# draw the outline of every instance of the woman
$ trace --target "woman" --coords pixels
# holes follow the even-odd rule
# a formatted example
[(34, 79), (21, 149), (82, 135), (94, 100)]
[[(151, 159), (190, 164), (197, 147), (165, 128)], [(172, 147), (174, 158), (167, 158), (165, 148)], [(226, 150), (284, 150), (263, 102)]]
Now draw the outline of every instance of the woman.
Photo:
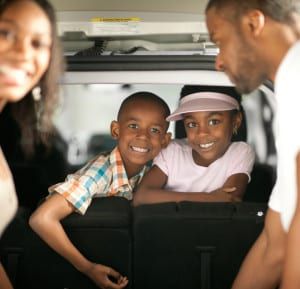
[[(48, 136), (52, 129), (51, 116), (56, 107), (58, 77), (60, 76), (62, 60), (57, 38), (55, 17), (53, 9), (46, 0), (0, 0), (0, 111), (8, 102), (13, 103), (13, 112), (22, 132), (22, 144), (25, 151), (29, 154), (33, 152), (34, 147), (39, 141), (46, 142)], [(17, 207), (17, 200), (12, 177), (2, 152), (0, 148), (0, 236), (7, 225), (14, 215)], [(113, 270), (106, 266), (101, 265), (93, 281), (101, 288), (124, 288), (128, 282), (127, 278), (117, 273), (118, 277), (115, 282), (110, 280)], [(12, 286), (3, 268), (0, 263), (0, 289), (11, 289)], [(91, 275), (90, 269), (84, 272), (87, 276)]]
[[(15, 119), (19, 123), (22, 133), (22, 146), (29, 155), (37, 141), (47, 142), (47, 136), (52, 130), (51, 116), (56, 107), (58, 86), (57, 85), (63, 63), (57, 37), (54, 11), (47, 1), (41, 0), (8, 0), (0, 2), (0, 112), (8, 102), (12, 103), (12, 109)], [(17, 210), (17, 199), (11, 173), (0, 148), (0, 237)], [(0, 265), (0, 288), (10, 289), (12, 286), (1, 264)]]

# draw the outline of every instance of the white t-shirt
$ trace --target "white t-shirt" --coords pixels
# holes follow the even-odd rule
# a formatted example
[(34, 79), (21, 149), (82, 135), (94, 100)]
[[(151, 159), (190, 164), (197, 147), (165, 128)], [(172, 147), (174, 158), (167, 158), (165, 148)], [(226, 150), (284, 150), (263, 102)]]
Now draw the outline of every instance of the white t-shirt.
[(6, 162), (3, 153), (0, 147), (0, 237), (4, 230), (14, 216), (17, 209), (17, 198), (13, 181), (9, 168)]
[(284, 228), (287, 232), (295, 211), (297, 194), (296, 173), (296, 156), (300, 149), (300, 133), (299, 124), (300, 102), (300, 91), (299, 87), (300, 73), (300, 41), (298, 41), (288, 52), (281, 63), (277, 72), (275, 80), (275, 94), (276, 102), (275, 127), (276, 144), (278, 161), (277, 166), (277, 180), (269, 201), (269, 207), (281, 214), (281, 220)]
[(195, 163), (192, 156), (192, 149), (188, 144), (186, 139), (174, 140), (169, 144), (167, 148), (163, 149), (154, 160), (153, 164), (159, 167), (168, 177), (167, 183), (164, 189), (180, 192), (210, 192), (223, 186), (228, 177), (234, 174), (241, 173), (247, 174), (250, 181), (250, 175), (254, 163), (255, 155), (253, 149), (247, 144), (243, 142), (233, 142), (223, 156), (211, 164), (207, 167), (200, 166)]

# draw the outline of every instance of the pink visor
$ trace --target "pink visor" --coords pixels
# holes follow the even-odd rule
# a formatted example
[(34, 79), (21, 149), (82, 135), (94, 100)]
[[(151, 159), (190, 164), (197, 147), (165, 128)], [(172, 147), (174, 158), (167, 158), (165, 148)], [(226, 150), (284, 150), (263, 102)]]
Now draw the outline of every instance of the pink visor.
[(239, 104), (236, 99), (226, 94), (219, 93), (213, 92), (198, 92), (200, 93), (195, 93), (188, 95), (181, 99), (179, 106), (175, 111), (166, 118), (167, 121), (175, 121), (183, 119), (183, 115), (190, 112), (219, 111), (239, 110), (240, 108)]

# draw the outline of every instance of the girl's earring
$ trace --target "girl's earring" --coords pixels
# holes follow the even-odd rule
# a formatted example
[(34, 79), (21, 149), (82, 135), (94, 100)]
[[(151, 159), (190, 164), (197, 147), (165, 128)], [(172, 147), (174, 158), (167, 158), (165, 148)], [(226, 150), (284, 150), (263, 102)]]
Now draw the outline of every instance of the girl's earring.
[(235, 125), (233, 129), (233, 134), (236, 135), (237, 135), (238, 131), (237, 127)]
[(34, 101), (34, 105), (36, 114), (37, 121), (36, 126), (37, 124), (37, 129), (40, 130), (40, 124), (41, 118), (40, 120), (41, 112), (41, 103), (40, 101), (42, 97), (41, 93), (41, 89), (40, 86), (37, 86), (32, 89), (32, 96)]
[(34, 89), (33, 87), (32, 94), (34, 101), (38, 102), (39, 101), (41, 100), (41, 90), (40, 86), (36, 86)]

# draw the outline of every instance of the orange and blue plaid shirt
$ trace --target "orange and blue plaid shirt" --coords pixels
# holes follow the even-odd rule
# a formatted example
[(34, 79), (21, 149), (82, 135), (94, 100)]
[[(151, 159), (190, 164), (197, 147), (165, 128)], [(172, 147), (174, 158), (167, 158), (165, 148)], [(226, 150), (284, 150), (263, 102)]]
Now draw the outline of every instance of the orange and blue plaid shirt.
[(128, 179), (118, 147), (117, 147), (110, 153), (102, 154), (91, 161), (81, 169), (73, 174), (67, 176), (65, 182), (56, 184), (49, 188), (50, 193), (56, 192), (60, 194), (70, 202), (80, 214), (85, 214), (86, 211), (94, 197), (98, 197), (119, 196), (124, 197), (130, 200), (133, 198), (133, 188), (139, 183), (147, 169), (146, 165), (139, 173), (128, 180)]

